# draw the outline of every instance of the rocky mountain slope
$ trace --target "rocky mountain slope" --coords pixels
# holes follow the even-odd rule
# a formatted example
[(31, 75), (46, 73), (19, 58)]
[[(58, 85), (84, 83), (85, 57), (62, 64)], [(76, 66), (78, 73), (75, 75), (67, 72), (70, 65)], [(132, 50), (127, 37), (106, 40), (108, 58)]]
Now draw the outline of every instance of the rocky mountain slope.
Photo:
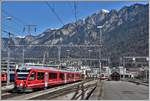
[[(89, 16), (83, 20), (84, 19), (79, 19), (77, 22), (73, 23), (66, 24), (66, 25), (59, 29), (48, 29), (42, 33), (37, 36), (27, 36), (24, 38), (16, 38), (15, 40), (15, 44), (29, 44), (27, 45), (33, 44), (37, 44), (35, 45), (42, 44), (49, 44), (47, 45), (56, 44), (84, 44), (82, 45), (88, 44), (97, 45), (99, 44), (100, 36), (99, 38), (100, 33), (100, 29), (97, 28), (97, 26), (102, 26), (101, 33), (102, 31), (102, 40), (103, 46), (102, 53), (103, 57), (109, 56), (114, 64), (117, 64), (120, 58), (118, 57), (131, 55), (132, 56), (148, 56), (148, 8), (149, 4), (143, 5), (145, 4), (135, 4), (133, 5), (124, 7), (117, 11), (118, 10), (113, 10), (109, 11), (101, 10), (99, 12), (92, 14), (94, 15)], [(8, 39), (4, 38), (3, 38), (2, 42), (7, 44)], [(6, 47), (4, 44), (2, 49), (4, 49), (4, 45)]]

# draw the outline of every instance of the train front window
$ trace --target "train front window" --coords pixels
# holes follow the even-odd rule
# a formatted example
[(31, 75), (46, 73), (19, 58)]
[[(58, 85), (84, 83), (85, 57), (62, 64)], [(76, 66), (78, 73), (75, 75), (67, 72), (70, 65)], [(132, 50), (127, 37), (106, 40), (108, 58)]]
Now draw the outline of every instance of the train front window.
[(18, 80), (26, 80), (28, 75), (29, 74), (18, 74), (18, 78), (17, 76)]
[(17, 69), (17, 79), (20, 80), (26, 80), (28, 75), (30, 71), (31, 70), (21, 70)]
[(32, 73), (30, 76), (29, 80), (35, 80), (36, 76), (36, 74), (37, 73), (33, 72)]

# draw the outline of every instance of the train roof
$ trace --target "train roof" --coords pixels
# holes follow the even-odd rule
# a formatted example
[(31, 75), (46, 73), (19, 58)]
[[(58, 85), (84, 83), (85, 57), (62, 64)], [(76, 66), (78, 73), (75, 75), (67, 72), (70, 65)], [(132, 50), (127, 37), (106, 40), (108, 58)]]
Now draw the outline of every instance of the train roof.
[[(59, 72), (57, 71), (66, 72), (71, 72), (75, 73), (73, 72), (80, 73), (80, 71), (70, 70), (57, 69), (54, 65), (54, 68), (53, 66), (49, 66), (35, 65), (22, 65), (17, 69), (21, 69), (19, 70), (24, 69), (29, 70), (34, 69), (38, 70), (36, 69), (41, 70), (47, 70), (56, 71)], [(57, 65), (57, 67), (58, 67), (58, 66)]]

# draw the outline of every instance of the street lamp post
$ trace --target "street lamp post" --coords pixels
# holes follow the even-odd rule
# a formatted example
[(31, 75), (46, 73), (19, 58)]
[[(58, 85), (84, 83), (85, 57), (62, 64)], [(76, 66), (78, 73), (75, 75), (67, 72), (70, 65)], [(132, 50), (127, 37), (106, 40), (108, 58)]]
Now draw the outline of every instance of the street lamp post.
[(101, 60), (102, 59), (101, 54), (102, 42), (102, 30), (103, 26), (97, 26), (98, 29), (100, 29), (99, 42), (100, 47), (99, 48), (99, 68), (100, 66), (99, 71), (99, 77), (101, 74), (101, 67), (102, 69)]

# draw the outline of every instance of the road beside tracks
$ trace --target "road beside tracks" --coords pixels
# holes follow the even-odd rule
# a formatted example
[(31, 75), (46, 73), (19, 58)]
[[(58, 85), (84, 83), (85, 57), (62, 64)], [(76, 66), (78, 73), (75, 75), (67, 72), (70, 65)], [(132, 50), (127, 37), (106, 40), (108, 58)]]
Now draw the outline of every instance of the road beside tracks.
[(104, 81), (104, 90), (103, 94), (104, 92), (103, 99), (106, 100), (148, 100), (149, 98), (149, 87), (144, 85), (137, 85), (134, 83), (123, 81)]

